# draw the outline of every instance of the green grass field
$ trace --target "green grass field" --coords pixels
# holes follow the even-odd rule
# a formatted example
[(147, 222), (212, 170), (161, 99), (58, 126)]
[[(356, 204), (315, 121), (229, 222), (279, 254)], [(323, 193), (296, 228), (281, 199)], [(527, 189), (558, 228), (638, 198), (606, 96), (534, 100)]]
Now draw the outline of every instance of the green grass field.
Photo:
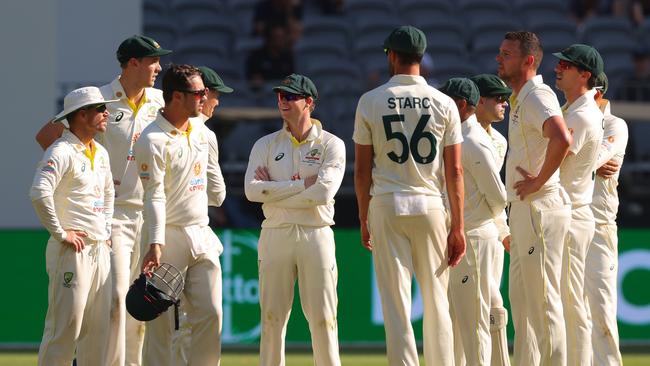
[[(348, 366), (383, 366), (387, 365), (385, 356), (381, 354), (342, 354), (342, 364)], [(37, 357), (35, 353), (0, 353), (0, 366), (34, 366), (37, 362)], [(258, 364), (258, 358), (257, 354), (245, 354), (225, 353), (222, 358), (222, 365), (233, 366), (253, 366)], [(650, 354), (629, 354), (623, 356), (624, 366), (645, 366), (650, 365)], [(311, 354), (287, 354), (287, 366), (312, 366), (313, 362)], [(424, 361), (421, 358), (421, 364), (424, 365)]]

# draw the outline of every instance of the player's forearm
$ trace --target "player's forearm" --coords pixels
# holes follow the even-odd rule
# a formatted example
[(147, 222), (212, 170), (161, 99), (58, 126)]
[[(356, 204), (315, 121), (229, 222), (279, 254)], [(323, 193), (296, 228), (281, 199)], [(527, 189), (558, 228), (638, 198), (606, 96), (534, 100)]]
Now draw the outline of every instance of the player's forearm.
[(53, 196), (45, 196), (37, 199), (31, 200), (36, 213), (41, 223), (55, 240), (62, 242), (66, 237), (66, 232), (61, 226), (56, 214)]
[(274, 181), (262, 181), (254, 179), (245, 183), (245, 194), (248, 200), (254, 202), (266, 203), (275, 201), (285, 199), (301, 192), (305, 189), (303, 180), (283, 181), (278, 182)]
[(464, 201), (464, 192), (463, 169), (461, 161), (461, 148), (460, 144), (457, 144), (444, 147), (443, 157), (445, 173), (445, 178), (451, 214), (451, 229), (464, 230), (464, 211), (463, 207)]
[(373, 151), (371, 145), (365, 145), (355, 144), (354, 182), (359, 214), (359, 218), (361, 225), (365, 225), (368, 215), (368, 210), (370, 199), (371, 199), (370, 190), (372, 182), (372, 165)]
[(567, 155), (570, 143), (570, 137), (558, 135), (554, 138), (551, 138), (548, 143), (545, 159), (541, 169), (537, 176), (540, 187), (547, 182), (550, 177), (557, 171), (566, 155)]

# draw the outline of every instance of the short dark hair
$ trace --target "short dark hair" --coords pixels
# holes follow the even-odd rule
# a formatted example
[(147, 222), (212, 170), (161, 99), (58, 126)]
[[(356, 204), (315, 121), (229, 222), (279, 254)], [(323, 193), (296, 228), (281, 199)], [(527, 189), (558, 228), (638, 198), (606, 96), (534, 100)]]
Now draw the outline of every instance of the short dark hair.
[(163, 76), (162, 83), (163, 97), (166, 104), (171, 102), (173, 93), (175, 91), (188, 90), (190, 87), (189, 79), (194, 76), (201, 78), (201, 73), (199, 69), (193, 66), (184, 64), (171, 64)]
[(587, 87), (588, 89), (592, 89), (596, 86), (597, 80), (597, 75), (591, 73), (591, 75), (589, 79), (587, 81)]
[(541, 63), (543, 56), (543, 47), (540, 40), (535, 33), (527, 31), (515, 31), (511, 32), (507, 32), (504, 37), (506, 40), (515, 41), (519, 41), (520, 46), (520, 50), (523, 56), (527, 56), (532, 55), (534, 58), (534, 68), (537, 69)]
[(422, 62), (423, 54), (409, 53), (405, 53), (393, 50), (389, 50), (395, 53), (398, 57), (400, 63), (406, 65), (418, 64)]

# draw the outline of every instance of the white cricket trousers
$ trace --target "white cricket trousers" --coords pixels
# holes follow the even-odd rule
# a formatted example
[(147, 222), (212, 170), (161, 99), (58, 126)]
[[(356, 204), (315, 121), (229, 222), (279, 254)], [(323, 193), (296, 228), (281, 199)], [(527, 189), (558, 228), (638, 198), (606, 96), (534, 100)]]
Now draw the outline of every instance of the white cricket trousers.
[[(205, 253), (194, 256), (191, 249), (192, 245), (191, 240), (181, 227), (167, 226), (165, 237), (166, 244), (162, 249), (161, 263), (169, 263), (181, 271), (185, 278), (184, 299), (184, 306), (187, 313), (187, 320), (191, 328), (192, 335), (188, 353), (188, 366), (216, 366), (220, 365), (221, 345), (222, 305), (222, 275), (218, 252), (216, 248)], [(172, 332), (174, 332), (174, 310), (171, 306), (167, 311), (157, 318), (147, 323), (146, 328), (143, 355), (143, 366), (172, 366)], [(212, 230), (206, 226), (203, 230)]]
[(72, 248), (50, 237), (46, 250), (46, 269), (49, 277), (48, 292), (48, 306), (43, 335), (39, 350), (38, 366), (70, 366), (76, 356), (78, 366), (91, 366), (106, 365), (106, 346), (108, 342), (108, 332), (105, 331), (109, 326), (111, 291), (110, 260), (110, 249), (104, 241), (95, 241), (84, 238), (85, 248), (78, 254)]
[(373, 259), (377, 282), (381, 298), (385, 327), (388, 364), (392, 366), (401, 365), (411, 366), (419, 364), (414, 332), (410, 321), (411, 307), (411, 290), (413, 274), (418, 282), (422, 295), (424, 309), (423, 320), (423, 343), (425, 363), (430, 366), (454, 365), (452, 324), (449, 310), (448, 291), (449, 272), (448, 265), (446, 214), (442, 208), (437, 208), (431, 201), (426, 215), (408, 216), (396, 216), (393, 195), (387, 194), (372, 197), (369, 207), (368, 222), (373, 245)]
[(302, 309), (308, 322), (311, 335), (315, 366), (340, 366), (338, 342), (337, 307), (338, 300), (336, 291), (338, 272), (336, 263), (334, 235), (330, 227), (307, 227), (299, 225), (292, 225), (284, 228), (262, 228), (258, 246), (258, 255), (261, 319), (262, 327), (260, 345), (260, 366), (285, 366), (285, 341), (286, 329), (293, 302), (294, 286), (297, 278)]
[(563, 259), (561, 284), (562, 288), (561, 294), (564, 312), (567, 342), (567, 366), (592, 366), (592, 347), (591, 342), (592, 326), (588, 310), (587, 300), (585, 292), (585, 264), (589, 245), (593, 238), (595, 227), (594, 217), (590, 205), (585, 205), (571, 209), (571, 223), (565, 241), (565, 247)]
[(593, 359), (594, 365), (613, 366), (623, 364), (619, 347), (619, 335), (617, 323), (617, 284), (618, 262), (618, 247), (617, 226), (613, 224), (596, 224), (595, 234), (588, 250), (586, 266), (585, 290), (588, 299), (592, 322), (592, 337)]
[(520, 366), (542, 365), (555, 366), (566, 366), (566, 333), (560, 291), (561, 287), (560, 282), (565, 238), (570, 221), (570, 201), (564, 190), (560, 189), (556, 194), (536, 199), (530, 202), (515, 201), (511, 203), (510, 214), (510, 225), (512, 237), (509, 285), (512, 318), (515, 331), (514, 364)]
[(109, 329), (108, 359), (111, 366), (140, 366), (142, 362), (142, 349), (144, 338), (144, 323), (135, 319), (127, 312), (125, 302), (126, 295), (130, 286), (140, 273), (140, 264), (142, 217), (142, 211), (122, 206), (115, 206), (112, 224), (112, 238), (111, 269), (113, 285), (111, 308), (111, 321)]
[(494, 254), (499, 244), (497, 227), (491, 222), (480, 227), (465, 232), (467, 247), (465, 256), (457, 266), (450, 269), (449, 280), (449, 298), (454, 334), (455, 365), (490, 365), (492, 347), (490, 329), (490, 310), (492, 306), (494, 263), (495, 258)]

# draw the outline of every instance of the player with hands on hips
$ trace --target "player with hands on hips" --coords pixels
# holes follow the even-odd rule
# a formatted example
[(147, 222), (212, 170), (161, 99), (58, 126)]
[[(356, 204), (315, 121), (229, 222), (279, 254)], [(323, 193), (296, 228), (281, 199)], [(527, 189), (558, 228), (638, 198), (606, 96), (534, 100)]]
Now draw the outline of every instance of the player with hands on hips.
[(30, 192), (30, 196), (38, 217), (50, 234), (46, 250), (46, 268), (49, 279), (48, 292), (48, 307), (43, 335), (39, 350), (38, 365), (71, 365), (76, 352), (77, 365), (108, 365), (106, 354), (109, 337), (107, 332), (101, 331), (108, 327), (110, 319), (111, 287), (109, 243), (113, 211), (114, 189), (108, 153), (94, 138), (96, 134), (106, 130), (108, 115), (106, 105), (116, 100), (105, 100), (97, 87), (85, 87), (71, 91), (64, 99), (64, 110), (55, 117), (65, 128), (62, 135), (49, 146), (36, 172)]
[(334, 197), (341, 184), (345, 170), (345, 146), (341, 139), (324, 130), (320, 121), (310, 117), (319, 96), (315, 84), (305, 75), (290, 74), (274, 89), (283, 124), (280, 130), (260, 138), (252, 148), (245, 177), (245, 193), (250, 202), (261, 202), (264, 215), (258, 248), (261, 318), (260, 365), (276, 366), (285, 364), (285, 335), (293, 300), (294, 287), (297, 278), (302, 307), (310, 329), (315, 365), (341, 365), (338, 346), (337, 299), (336, 289), (338, 277), (333, 230), (329, 227), (334, 224)]
[[(362, 245), (371, 250), (381, 300), (385, 326), (388, 363), (392, 365), (418, 365), (418, 356), (413, 329), (410, 322), (412, 277), (415, 275), (420, 287), (424, 304), (423, 346), (426, 365), (452, 365), (454, 361), (452, 326), (447, 295), (449, 267), (457, 265), (465, 253), (463, 206), (463, 170), (461, 164), (461, 132), (458, 110), (452, 99), (430, 86), (420, 74), (420, 64), (426, 48), (426, 37), (422, 31), (412, 26), (402, 26), (393, 30), (384, 41), (384, 50), (392, 77), (384, 84), (364, 94), (358, 102), (354, 128), (355, 154), (354, 180), (360, 220)], [(448, 232), (442, 194), (445, 181), (451, 209), (451, 228)]]

